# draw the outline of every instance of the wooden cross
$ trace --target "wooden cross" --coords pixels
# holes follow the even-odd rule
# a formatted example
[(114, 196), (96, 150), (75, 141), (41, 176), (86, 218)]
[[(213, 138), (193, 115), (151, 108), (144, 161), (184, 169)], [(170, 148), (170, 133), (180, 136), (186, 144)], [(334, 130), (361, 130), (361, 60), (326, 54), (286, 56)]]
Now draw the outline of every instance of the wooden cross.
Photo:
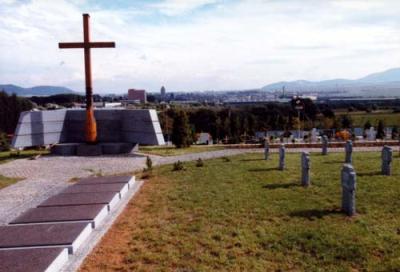
[(90, 18), (89, 14), (83, 14), (83, 28), (84, 40), (83, 42), (79, 42), (59, 43), (59, 49), (84, 48), (85, 74), (86, 96), (86, 115), (85, 138), (87, 143), (93, 144), (97, 142), (97, 128), (93, 108), (93, 92), (92, 85), (91, 62), (91, 48), (115, 48), (115, 42), (90, 42), (89, 19)]

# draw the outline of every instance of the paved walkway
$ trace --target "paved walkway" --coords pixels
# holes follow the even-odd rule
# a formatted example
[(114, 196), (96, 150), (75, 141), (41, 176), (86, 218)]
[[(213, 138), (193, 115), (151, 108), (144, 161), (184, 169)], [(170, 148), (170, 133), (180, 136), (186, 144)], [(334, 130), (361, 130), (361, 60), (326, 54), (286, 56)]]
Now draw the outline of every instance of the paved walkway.
[[(0, 226), (5, 224), (29, 208), (37, 206), (39, 203), (70, 185), (69, 181), (74, 178), (86, 177), (100, 172), (106, 175), (131, 172), (143, 169), (145, 166), (145, 156), (137, 154), (135, 155), (107, 156), (95, 157), (74, 157), (44, 156), (36, 160), (23, 159), (15, 160), (5, 164), (0, 164), (0, 174), (9, 177), (17, 177), (24, 178), (24, 180), (0, 190)], [(177, 161), (191, 161), (199, 158), (208, 159), (219, 157), (228, 156), (251, 152), (263, 152), (263, 149), (229, 149), (167, 157), (151, 156), (154, 165), (170, 164)], [(354, 152), (361, 151), (380, 151), (381, 147), (354, 148)], [(300, 152), (305, 149), (287, 149), (287, 152)], [(343, 152), (343, 148), (331, 149), (330, 152)], [(311, 152), (321, 152), (320, 148), (307, 149)], [(277, 149), (272, 149), (271, 152), (277, 152)]]

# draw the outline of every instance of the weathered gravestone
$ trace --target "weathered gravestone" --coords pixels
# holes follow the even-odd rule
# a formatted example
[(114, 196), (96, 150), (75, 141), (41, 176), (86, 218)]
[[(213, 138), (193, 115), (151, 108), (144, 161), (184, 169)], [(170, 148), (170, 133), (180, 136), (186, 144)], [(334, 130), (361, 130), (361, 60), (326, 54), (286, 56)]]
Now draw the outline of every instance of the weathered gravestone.
[(381, 153), (382, 163), (381, 167), (382, 175), (385, 175), (389, 176), (391, 175), (392, 161), (393, 156), (393, 152), (392, 148), (388, 146), (384, 146)]
[(264, 146), (264, 159), (267, 160), (269, 159), (269, 148), (270, 150), (269, 145), (269, 140), (267, 139), (265, 139)]
[(282, 171), (285, 169), (285, 145), (281, 144), (283, 145), (280, 145), (279, 152), (279, 165), (278, 169)]
[(322, 140), (322, 155), (327, 155), (328, 153), (328, 137), (325, 135), (323, 135)]
[(310, 156), (308, 152), (302, 152), (301, 161), (301, 172), (302, 170), (301, 182), (304, 187), (308, 187), (310, 184), (310, 164), (311, 166), (310, 160)]
[(342, 211), (345, 213), (349, 216), (353, 216), (356, 212), (355, 194), (356, 192), (356, 173), (352, 165), (350, 164), (344, 164), (341, 173), (342, 196)]
[(351, 164), (352, 163), (352, 159), (353, 145), (351, 140), (347, 140), (349, 141), (346, 141), (345, 146), (345, 163), (347, 163)]

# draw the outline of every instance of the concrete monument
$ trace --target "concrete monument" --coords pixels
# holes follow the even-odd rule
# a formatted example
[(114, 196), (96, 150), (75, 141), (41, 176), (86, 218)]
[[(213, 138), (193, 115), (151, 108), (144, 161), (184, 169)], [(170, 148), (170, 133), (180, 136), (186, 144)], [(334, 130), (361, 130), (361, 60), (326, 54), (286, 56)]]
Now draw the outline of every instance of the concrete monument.
[(279, 152), (279, 165), (278, 169), (282, 171), (285, 169), (285, 145), (281, 144), (283, 145), (280, 145)]
[(393, 152), (392, 148), (388, 146), (384, 146), (381, 153), (382, 163), (381, 167), (382, 175), (385, 175), (390, 176), (392, 171), (392, 166)]
[(323, 135), (322, 140), (322, 155), (327, 155), (328, 153), (328, 137), (325, 135)]
[(342, 211), (348, 215), (349, 216), (353, 216), (356, 212), (355, 194), (356, 192), (356, 173), (354, 170), (353, 166), (349, 164), (344, 164), (341, 173), (342, 195)]
[(310, 156), (308, 152), (302, 152), (301, 161), (301, 170), (302, 174), (301, 175), (301, 180), (302, 186), (306, 187), (310, 186), (310, 167), (311, 165), (310, 160)]
[(270, 149), (269, 144), (269, 140), (267, 139), (265, 139), (264, 146), (264, 159), (267, 160), (269, 159), (269, 153)]
[(351, 140), (347, 140), (345, 144), (345, 163), (351, 164), (352, 162), (352, 157), (353, 145)]

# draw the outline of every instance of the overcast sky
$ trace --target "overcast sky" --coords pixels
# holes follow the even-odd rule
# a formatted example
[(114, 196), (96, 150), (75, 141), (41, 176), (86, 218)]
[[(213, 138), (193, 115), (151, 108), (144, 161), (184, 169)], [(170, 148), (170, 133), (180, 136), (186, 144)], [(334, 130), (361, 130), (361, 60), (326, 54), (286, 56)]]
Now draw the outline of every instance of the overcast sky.
[(127, 1), (43, 0), (0, 0), (0, 84), (12, 83), (26, 87), (38, 85), (51, 85), (66, 86), (78, 91), (84, 91), (83, 49), (58, 49), (58, 42), (73, 42), (82, 40), (82, 13), (90, 13), (92, 41), (116, 41), (116, 49), (94, 49), (92, 54), (94, 90), (98, 93), (126, 92), (128, 88), (143, 88), (149, 91), (158, 91), (163, 84), (169, 91), (225, 90), (258, 88), (277, 81), (298, 79), (319, 80), (338, 78), (354, 78), (400, 66), (400, 0), (250, 0), (246, 1), (192, 0)]

